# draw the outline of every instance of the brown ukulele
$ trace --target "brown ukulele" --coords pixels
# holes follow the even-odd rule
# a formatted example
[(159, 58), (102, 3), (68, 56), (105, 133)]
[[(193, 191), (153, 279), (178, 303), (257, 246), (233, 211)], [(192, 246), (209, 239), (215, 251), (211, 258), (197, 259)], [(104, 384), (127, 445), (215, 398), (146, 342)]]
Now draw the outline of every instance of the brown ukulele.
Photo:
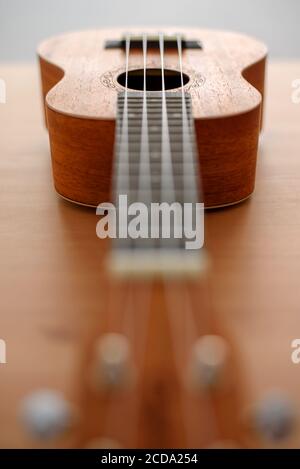
[[(264, 44), (246, 36), (229, 32), (189, 29), (159, 31), (153, 28), (141, 31), (112, 29), (72, 33), (50, 39), (40, 44), (39, 53), (46, 119), (50, 140), (55, 189), (62, 197), (78, 204), (95, 207), (103, 203), (116, 201), (121, 194), (126, 195), (131, 203), (204, 203), (205, 208), (217, 208), (239, 203), (250, 197), (254, 190), (258, 143), (262, 120), (265, 72), (267, 50)], [(99, 327), (87, 341), (82, 370), (82, 403), (78, 447), (174, 447), (239, 447), (263, 444), (285, 435), (289, 428), (289, 413), (280, 400), (269, 402), (244, 423), (239, 400), (239, 368), (236, 362), (235, 346), (230, 334), (216, 319), (211, 293), (209, 256), (202, 249), (187, 251), (183, 239), (116, 239), (110, 244), (99, 240), (99, 249), (108, 249), (114, 276), (108, 270), (102, 287), (105, 313), (99, 314)]]

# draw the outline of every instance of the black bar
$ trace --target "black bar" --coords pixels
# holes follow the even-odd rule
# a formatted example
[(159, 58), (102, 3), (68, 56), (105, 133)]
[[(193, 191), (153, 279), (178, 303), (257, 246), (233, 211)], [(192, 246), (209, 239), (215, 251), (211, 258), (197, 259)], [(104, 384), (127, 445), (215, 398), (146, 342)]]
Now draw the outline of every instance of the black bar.
[[(105, 49), (121, 49), (126, 50), (126, 42), (125, 38), (120, 40), (110, 40), (105, 43)], [(188, 40), (182, 39), (182, 49), (197, 49), (201, 50), (202, 46), (201, 42), (196, 40)], [(176, 49), (177, 51), (178, 46), (177, 42), (177, 38), (169, 37), (164, 37), (164, 49)], [(131, 38), (130, 43), (130, 47), (133, 49), (142, 49), (143, 39), (139, 37), (135, 38)], [(147, 41), (147, 47), (151, 49), (152, 48), (159, 48), (159, 38), (149, 38)]]
[(141, 467), (146, 464), (149, 467), (159, 464), (164, 464), (166, 468), (171, 464), (175, 464), (180, 467), (188, 465), (192, 467), (210, 468), (214, 464), (219, 464), (219, 467), (223, 467), (228, 464), (232, 467), (239, 467), (246, 462), (251, 466), (255, 464), (263, 465), (270, 464), (274, 467), (287, 467), (289, 463), (298, 463), (300, 460), (300, 450), (209, 450), (189, 449), (179, 450), (174, 450), (0, 450), (0, 465), (5, 469), (14, 465), (18, 464), (18, 467), (37, 467), (41, 468), (48, 467), (54, 468), (58, 463), (60, 467), (79, 467), (83, 468), (112, 467), (117, 467), (117, 463), (125, 467)]

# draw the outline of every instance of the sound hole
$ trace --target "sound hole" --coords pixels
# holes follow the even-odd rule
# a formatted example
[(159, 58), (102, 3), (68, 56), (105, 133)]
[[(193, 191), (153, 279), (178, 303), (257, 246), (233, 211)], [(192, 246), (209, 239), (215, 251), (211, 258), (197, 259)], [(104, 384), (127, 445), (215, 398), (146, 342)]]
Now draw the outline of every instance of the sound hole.
[[(160, 69), (147, 69), (146, 76), (146, 85), (147, 91), (162, 91), (162, 73)], [(132, 70), (128, 72), (128, 88), (134, 90), (143, 91), (144, 87), (144, 69), (138, 70)], [(164, 74), (165, 78), (165, 89), (168, 90), (176, 89), (181, 87), (181, 76), (180, 72), (172, 70), (166, 69)], [(125, 87), (126, 81), (126, 73), (121, 73), (123, 74), (119, 75), (117, 81), (121, 86)], [(183, 82), (185, 86), (189, 81), (189, 77), (185, 74), (183, 74)]]

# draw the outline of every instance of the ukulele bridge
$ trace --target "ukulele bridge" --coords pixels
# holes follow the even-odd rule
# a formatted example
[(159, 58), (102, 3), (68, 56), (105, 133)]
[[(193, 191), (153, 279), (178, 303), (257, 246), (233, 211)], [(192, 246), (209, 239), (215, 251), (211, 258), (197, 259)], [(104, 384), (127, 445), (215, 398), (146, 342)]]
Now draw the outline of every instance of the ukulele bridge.
[[(124, 37), (119, 40), (108, 40), (105, 45), (105, 49), (126, 49), (126, 38)], [(202, 49), (202, 45), (200, 41), (194, 40), (186, 40), (183, 36), (182, 41), (182, 49)], [(164, 36), (164, 45), (165, 49), (177, 49), (178, 47), (177, 36)], [(130, 47), (134, 49), (138, 49), (142, 50), (143, 46), (143, 36), (131, 36), (130, 41)], [(153, 49), (159, 49), (159, 36), (147, 36), (147, 44), (148, 48)]]

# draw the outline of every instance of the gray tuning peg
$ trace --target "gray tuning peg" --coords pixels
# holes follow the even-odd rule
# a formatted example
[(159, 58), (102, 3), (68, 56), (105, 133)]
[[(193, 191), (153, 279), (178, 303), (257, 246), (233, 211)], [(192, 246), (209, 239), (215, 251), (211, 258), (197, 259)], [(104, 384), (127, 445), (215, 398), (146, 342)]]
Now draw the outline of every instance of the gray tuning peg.
[(131, 353), (128, 339), (124, 335), (113, 333), (108, 333), (99, 339), (95, 347), (94, 361), (92, 367), (92, 380), (94, 387), (98, 390), (119, 390), (128, 386), (132, 378), (132, 374)]
[(295, 411), (291, 401), (284, 394), (273, 391), (266, 395), (254, 408), (253, 417), (252, 419), (254, 427), (257, 433), (267, 440), (275, 443), (290, 436), (295, 426)]
[(223, 383), (226, 368), (229, 356), (229, 348), (227, 342), (222, 337), (214, 335), (206, 335), (197, 340), (193, 347), (190, 369), (190, 382), (193, 388), (196, 389), (211, 388), (219, 385)]
[(31, 434), (36, 438), (46, 440), (53, 439), (60, 436), (72, 426), (74, 414), (72, 406), (68, 403), (60, 393), (55, 391), (46, 389), (37, 391), (24, 398), (21, 403), (20, 414), (21, 419), (24, 425)]

